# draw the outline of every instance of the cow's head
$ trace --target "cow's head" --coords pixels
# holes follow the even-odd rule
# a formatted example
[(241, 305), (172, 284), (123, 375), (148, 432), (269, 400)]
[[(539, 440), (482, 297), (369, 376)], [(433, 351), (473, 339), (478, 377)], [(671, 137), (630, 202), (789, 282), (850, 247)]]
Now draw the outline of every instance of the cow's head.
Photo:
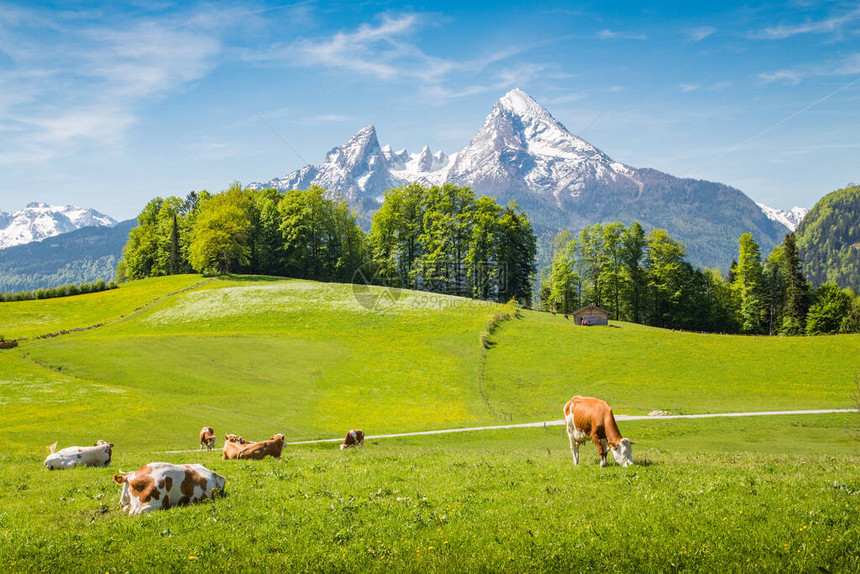
[(225, 435), (225, 440), (228, 442), (238, 442), (239, 437), (234, 434), (230, 433)]
[(131, 505), (131, 499), (129, 485), (130, 476), (132, 479), (134, 474), (132, 471), (128, 473), (113, 475), (113, 480), (123, 486), (120, 498), (120, 505), (123, 510), (125, 510)]
[(626, 438), (621, 438), (617, 445), (614, 446), (610, 444), (609, 447), (617, 464), (624, 467), (629, 466), (634, 464), (632, 457), (632, 445), (635, 443)]

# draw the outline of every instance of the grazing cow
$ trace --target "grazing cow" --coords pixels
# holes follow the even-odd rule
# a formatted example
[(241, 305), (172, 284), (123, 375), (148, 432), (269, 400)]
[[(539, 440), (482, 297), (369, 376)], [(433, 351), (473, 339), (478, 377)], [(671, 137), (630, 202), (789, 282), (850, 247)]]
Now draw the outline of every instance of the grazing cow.
[(607, 444), (617, 463), (622, 466), (634, 465), (632, 458), (632, 446), (634, 442), (622, 437), (616, 423), (611, 407), (604, 400), (576, 395), (564, 406), (564, 414), (574, 465), (578, 465), (579, 459), (579, 446), (590, 438), (594, 442), (600, 456), (600, 467), (607, 467), (606, 456)]
[(267, 440), (252, 443), (248, 443), (240, 447), (236, 458), (243, 459), (262, 459), (267, 456), (271, 456), (275, 458), (280, 458), (284, 446), (285, 436), (279, 433)]
[(211, 451), (215, 444), (215, 438), (214, 431), (212, 427), (203, 427), (200, 432), (200, 449), (206, 448), (208, 452)]
[(131, 515), (143, 514), (159, 508), (164, 509), (178, 505), (183, 505), (224, 494), (225, 478), (199, 464), (187, 464), (177, 465), (168, 463), (154, 462), (143, 466), (135, 471), (113, 476), (114, 481), (123, 486), (120, 498), (120, 507)]
[(340, 446), (341, 451), (342, 450), (349, 447), (358, 447), (362, 449), (364, 448), (364, 440), (365, 436), (363, 431), (359, 429), (351, 429), (347, 434), (343, 442)]
[(47, 447), (51, 454), (45, 459), (44, 464), (48, 470), (63, 469), (72, 468), (79, 465), (86, 466), (108, 466), (111, 461), (112, 450), (113, 444), (99, 439), (93, 446), (87, 447), (82, 447), (74, 446), (65, 448), (55, 452), (57, 443)]

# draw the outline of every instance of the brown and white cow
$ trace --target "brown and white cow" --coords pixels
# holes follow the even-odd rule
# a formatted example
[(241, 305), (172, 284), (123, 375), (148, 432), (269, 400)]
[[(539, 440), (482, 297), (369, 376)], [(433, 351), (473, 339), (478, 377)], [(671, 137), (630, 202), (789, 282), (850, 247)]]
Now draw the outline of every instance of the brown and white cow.
[(228, 434), (222, 452), (222, 459), (226, 460), (235, 459), (261, 459), (268, 455), (279, 459), (283, 449), (284, 443), (284, 434), (279, 434), (275, 435), (267, 440), (258, 442), (248, 441), (237, 435), (232, 434)]
[(249, 443), (242, 445), (236, 458), (243, 459), (262, 459), (267, 456), (271, 456), (275, 458), (280, 458), (284, 447), (285, 441), (284, 435), (279, 433), (267, 440), (257, 442)]
[(241, 445), (254, 444), (254, 441), (249, 441), (243, 438), (242, 436), (230, 433), (225, 435), (225, 441), (235, 443)]
[(574, 464), (578, 466), (579, 458), (579, 445), (590, 439), (594, 442), (600, 456), (600, 467), (607, 467), (606, 456), (606, 448), (608, 447), (617, 463), (622, 466), (634, 465), (632, 457), (632, 447), (635, 443), (621, 436), (610, 406), (604, 400), (588, 397), (584, 397), (577, 395), (567, 402), (564, 408), (565, 422)]
[(56, 442), (48, 447), (50, 453), (44, 462), (45, 465), (48, 470), (60, 469), (59, 470), (72, 468), (79, 465), (84, 466), (107, 466), (111, 463), (112, 450), (113, 444), (99, 439), (93, 446), (85, 447), (74, 446), (55, 451), (57, 443)]
[(365, 436), (363, 431), (359, 429), (351, 429), (347, 434), (343, 442), (340, 446), (341, 451), (342, 450), (349, 447), (357, 447), (363, 449), (364, 447), (364, 440)]
[(131, 515), (143, 514), (156, 509), (166, 509), (172, 506), (183, 505), (223, 495), (226, 479), (199, 464), (185, 464), (179, 465), (160, 462), (154, 462), (140, 467), (138, 470), (113, 476), (114, 481), (123, 486), (120, 498), (120, 507)]
[(200, 437), (200, 449), (206, 448), (210, 452), (214, 446), (216, 438), (215, 439), (214, 429), (211, 427), (203, 427), (200, 432), (199, 439)]

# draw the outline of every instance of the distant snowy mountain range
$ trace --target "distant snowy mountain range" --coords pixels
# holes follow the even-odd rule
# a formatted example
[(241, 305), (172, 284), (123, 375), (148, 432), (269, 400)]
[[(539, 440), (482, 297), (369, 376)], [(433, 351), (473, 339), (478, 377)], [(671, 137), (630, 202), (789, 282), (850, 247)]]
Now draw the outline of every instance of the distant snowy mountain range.
[(10, 213), (0, 209), (0, 249), (32, 242), (55, 236), (85, 227), (96, 226), (104, 226), (111, 227), (118, 223), (114, 219), (97, 211), (73, 206), (53, 206), (39, 202), (28, 203), (24, 209)]
[(558, 229), (578, 229), (598, 222), (639, 220), (646, 229), (663, 228), (685, 244), (692, 264), (726, 268), (737, 251), (737, 237), (751, 231), (765, 253), (781, 241), (787, 231), (794, 228), (805, 210), (799, 207), (786, 212), (759, 205), (737, 189), (719, 183), (679, 178), (651, 169), (635, 168), (616, 161), (589, 143), (569, 132), (563, 125), (526, 93), (516, 88), (498, 100), (479, 131), (461, 151), (448, 155), (441, 151), (433, 152), (427, 146), (417, 154), (380, 145), (373, 125), (363, 127), (343, 145), (329, 150), (322, 165), (305, 167), (283, 177), (248, 185), (252, 188), (305, 189), (313, 183), (325, 188), (329, 195), (343, 197), (365, 217), (377, 209), (387, 188), (414, 181), (430, 184), (452, 183), (471, 186), (478, 194), (495, 196), (502, 204), (513, 199), (528, 212), (544, 242)]
[[(691, 263), (724, 268), (736, 253), (738, 236), (751, 231), (766, 254), (788, 231), (794, 229), (808, 210), (798, 207), (784, 211), (755, 203), (740, 191), (722, 184), (692, 179), (682, 179), (651, 169), (634, 168), (616, 161), (588, 142), (570, 133), (563, 125), (526, 93), (516, 88), (498, 100), (479, 131), (463, 149), (451, 155), (425, 147), (417, 154), (380, 145), (373, 125), (364, 126), (343, 145), (330, 150), (320, 166), (309, 165), (278, 179), (248, 185), (252, 188), (305, 189), (313, 183), (325, 188), (331, 196), (342, 196), (366, 218), (379, 207), (386, 189), (412, 181), (435, 185), (448, 182), (472, 187), (477, 193), (495, 196), (501, 203), (514, 200), (529, 213), (544, 246), (558, 229), (577, 230), (592, 223), (639, 220), (647, 229), (662, 228), (686, 244)], [(33, 203), (12, 214), (0, 210), (0, 249), (39, 240), (88, 226), (114, 226), (116, 220), (91, 209)]]
[(770, 207), (760, 203), (757, 203), (767, 217), (773, 221), (780, 222), (792, 231), (795, 231), (801, 220), (805, 217), (809, 210), (808, 208), (800, 207), (796, 206), (787, 211), (782, 210)]

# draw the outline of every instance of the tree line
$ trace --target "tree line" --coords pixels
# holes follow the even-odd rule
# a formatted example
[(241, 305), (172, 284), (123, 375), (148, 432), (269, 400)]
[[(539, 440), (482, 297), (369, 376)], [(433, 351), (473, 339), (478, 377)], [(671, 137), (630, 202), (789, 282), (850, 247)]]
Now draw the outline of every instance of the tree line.
[(82, 294), (93, 293), (117, 288), (117, 283), (111, 280), (108, 284), (103, 280), (99, 280), (94, 282), (88, 282), (77, 284), (68, 284), (51, 288), (42, 288), (34, 290), (27, 290), (14, 292), (0, 293), (0, 302), (6, 302), (54, 298), (72, 296)]
[(317, 186), (283, 193), (275, 189), (251, 190), (236, 184), (221, 193), (192, 192), (185, 198), (172, 197), (151, 199), (138, 217), (138, 227), (132, 229), (116, 274), (121, 281), (184, 273), (242, 273), (276, 275), (327, 281), (374, 283), (502, 301), (515, 298), (525, 304), (530, 303), (535, 265), (536, 240), (527, 216), (513, 203), (503, 207), (487, 197), (476, 198), (472, 189), (449, 184), (428, 187), (416, 183), (388, 190), (367, 234), (359, 227), (356, 215), (344, 199), (327, 197), (325, 190)]
[(851, 290), (842, 290), (830, 282), (813, 290), (804, 276), (794, 234), (789, 234), (763, 262), (759, 246), (748, 232), (739, 238), (738, 256), (725, 277), (716, 269), (695, 269), (685, 259), (685, 246), (660, 229), (646, 233), (638, 222), (627, 227), (620, 223), (598, 224), (582, 229), (577, 236), (562, 231), (552, 242), (552, 264), (541, 272), (540, 298), (543, 309), (567, 313), (591, 303), (608, 310), (615, 319), (668, 328), (713, 332), (755, 334), (818, 334), (842, 332), (860, 332), (860, 298)]

